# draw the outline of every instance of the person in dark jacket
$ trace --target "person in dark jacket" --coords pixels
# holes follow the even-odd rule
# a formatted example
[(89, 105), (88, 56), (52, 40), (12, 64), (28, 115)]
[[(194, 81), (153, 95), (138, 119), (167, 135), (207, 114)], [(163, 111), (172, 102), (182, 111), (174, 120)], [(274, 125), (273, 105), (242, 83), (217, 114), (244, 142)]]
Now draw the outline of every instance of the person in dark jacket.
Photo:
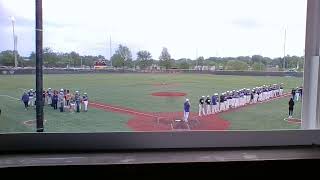
[(58, 96), (57, 91), (54, 91), (54, 93), (52, 97), (52, 102), (54, 110), (55, 109), (57, 109), (58, 101)]
[(29, 100), (29, 96), (25, 91), (24, 94), (23, 94), (21, 99), (24, 104), (25, 108), (25, 110), (27, 110), (29, 105), (28, 106)]
[(81, 97), (79, 91), (76, 91), (75, 98), (76, 108), (76, 112), (78, 112), (79, 114), (81, 107)]
[(289, 118), (292, 118), (294, 107), (294, 103), (295, 105), (293, 98), (290, 98), (290, 100), (288, 104), (289, 104)]

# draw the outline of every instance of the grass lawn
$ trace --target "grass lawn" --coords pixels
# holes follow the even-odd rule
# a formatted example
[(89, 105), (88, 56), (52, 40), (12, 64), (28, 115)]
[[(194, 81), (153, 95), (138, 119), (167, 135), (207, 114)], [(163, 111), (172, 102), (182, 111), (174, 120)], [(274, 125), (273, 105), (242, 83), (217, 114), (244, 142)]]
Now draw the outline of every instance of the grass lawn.
[[(44, 75), (44, 88), (62, 89), (61, 88), (69, 89), (73, 91), (78, 90), (82, 93), (87, 92), (89, 96), (89, 100), (128, 107), (149, 112), (171, 112), (182, 111), (182, 106), (185, 98), (172, 98), (154, 97), (149, 94), (162, 91), (174, 91), (187, 93), (187, 97), (191, 100), (192, 107), (192, 111), (196, 112), (199, 97), (203, 95), (209, 95), (239, 88), (250, 88), (265, 84), (284, 83), (287, 91), (302, 84), (302, 78), (286, 77), (260, 77), (238, 76), (223, 76), (192, 74), (82, 74), (80, 75)], [(107, 112), (95, 109), (89, 109), (89, 112), (77, 114), (65, 113), (60, 113), (50, 108), (45, 108), (46, 131), (55, 132), (90, 132), (113, 131), (125, 131), (129, 130), (126, 123), (130, 117), (129, 116)], [(231, 121), (231, 129), (270, 129), (295, 128), (295, 125), (291, 125), (283, 121), (283, 117), (287, 115), (287, 100), (281, 100), (271, 103), (243, 109), (238, 112), (234, 112), (223, 116), (226, 119)], [(35, 119), (35, 110), (24, 111), (22, 103), (4, 96), (0, 96), (0, 107), (3, 113), (0, 119), (0, 132), (23, 132), (34, 131), (34, 127), (28, 127), (23, 125), (23, 121), (28, 120)], [(18, 75), (14, 76), (0, 76), (0, 95), (6, 95), (18, 98), (21, 96), (23, 89), (35, 88), (35, 80), (34, 75)], [(175, 86), (155, 86), (152, 84), (163, 83), (175, 83)], [(299, 105), (295, 108), (300, 109)], [(280, 122), (276, 121), (280, 118)]]

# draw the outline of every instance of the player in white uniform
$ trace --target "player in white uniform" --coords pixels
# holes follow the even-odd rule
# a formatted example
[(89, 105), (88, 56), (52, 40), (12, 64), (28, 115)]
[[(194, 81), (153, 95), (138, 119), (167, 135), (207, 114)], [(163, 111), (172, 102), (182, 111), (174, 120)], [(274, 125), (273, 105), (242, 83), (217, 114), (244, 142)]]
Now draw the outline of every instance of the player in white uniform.
[(280, 96), (284, 95), (283, 94), (283, 90), (284, 92), (283, 87), (283, 83), (281, 83), (279, 88), (280, 88), (279, 92), (280, 90)]
[(88, 110), (88, 96), (86, 92), (85, 92), (82, 98), (82, 101), (84, 105), (84, 111), (87, 112)]
[(206, 106), (205, 104), (206, 108), (206, 115), (208, 115), (212, 114), (211, 109), (211, 99), (209, 95), (208, 95), (205, 101)]

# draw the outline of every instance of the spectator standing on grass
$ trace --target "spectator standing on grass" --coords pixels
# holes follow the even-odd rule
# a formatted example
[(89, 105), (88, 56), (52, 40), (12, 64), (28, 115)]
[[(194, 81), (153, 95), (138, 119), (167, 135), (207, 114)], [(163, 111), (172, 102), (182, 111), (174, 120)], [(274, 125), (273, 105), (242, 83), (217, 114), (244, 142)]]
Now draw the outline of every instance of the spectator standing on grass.
[(69, 111), (73, 113), (76, 109), (75, 95), (74, 97), (71, 93), (70, 96), (70, 103), (69, 101), (70, 105)]
[(47, 104), (51, 106), (52, 108), (53, 106), (52, 99), (53, 93), (51, 88), (48, 88), (47, 95)]
[(64, 100), (64, 106), (67, 106), (67, 95), (66, 97), (67, 93), (67, 90), (65, 89), (63, 90)]
[(64, 95), (63, 91), (60, 91), (59, 95), (58, 96), (58, 105), (61, 113), (62, 112), (64, 111)]
[(24, 92), (21, 99), (24, 104), (25, 108), (25, 110), (28, 110), (28, 108), (29, 104), (28, 106), (29, 100), (29, 95), (25, 92)]
[(43, 104), (41, 105), (44, 105), (47, 101), (46, 95), (46, 91), (44, 89), (42, 94), (43, 100)]
[(57, 109), (58, 97), (57, 91), (54, 90), (52, 98), (53, 109), (54, 107), (55, 111)]
[(78, 112), (79, 114), (81, 107), (81, 98), (79, 92), (80, 91), (76, 91), (75, 98), (76, 108), (76, 112)]
[(71, 95), (69, 90), (67, 90), (66, 93), (66, 106), (70, 106)]
[(184, 104), (184, 121), (187, 122), (188, 122), (189, 115), (190, 111), (190, 105), (191, 107), (189, 100), (190, 99), (186, 99), (185, 103)]
[(293, 98), (290, 98), (290, 100), (288, 104), (289, 104), (289, 118), (292, 118), (294, 107), (295, 104)]

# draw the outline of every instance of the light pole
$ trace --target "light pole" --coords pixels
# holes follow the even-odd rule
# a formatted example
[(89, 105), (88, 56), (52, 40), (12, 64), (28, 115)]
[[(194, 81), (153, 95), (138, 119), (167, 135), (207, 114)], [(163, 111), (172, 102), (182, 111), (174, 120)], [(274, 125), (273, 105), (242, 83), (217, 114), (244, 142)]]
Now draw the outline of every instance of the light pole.
[(287, 30), (285, 28), (284, 37), (284, 53), (283, 64), (283, 68), (284, 72), (286, 67), (284, 66), (286, 65), (285, 62), (286, 58), (285, 60), (286, 56), (286, 40), (287, 36), (286, 38), (287, 34)]
[(110, 54), (109, 53), (110, 57), (109, 56), (110, 60), (109, 58), (111, 65), (112, 68), (113, 64), (112, 66), (112, 59), (111, 61), (112, 55), (112, 46), (111, 35), (110, 37), (110, 41), (109, 44), (110, 42), (109, 46)]
[(15, 19), (13, 16), (9, 19), (11, 19), (13, 31), (13, 36), (14, 48), (13, 46), (14, 52), (13, 52), (14, 54), (14, 62), (15, 68), (18, 67), (17, 58), (17, 36), (15, 34)]

